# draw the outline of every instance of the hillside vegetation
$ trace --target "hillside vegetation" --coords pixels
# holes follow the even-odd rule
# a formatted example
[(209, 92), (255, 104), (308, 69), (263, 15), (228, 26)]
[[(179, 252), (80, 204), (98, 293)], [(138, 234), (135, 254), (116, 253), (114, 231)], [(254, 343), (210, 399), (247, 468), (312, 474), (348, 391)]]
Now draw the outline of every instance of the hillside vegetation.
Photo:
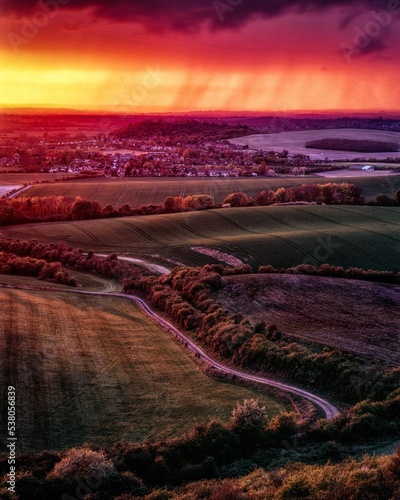
[(134, 124), (130, 124), (115, 131), (111, 135), (121, 139), (126, 138), (132, 138), (144, 140), (153, 138), (157, 140), (163, 139), (164, 145), (174, 145), (178, 143), (200, 144), (208, 140), (214, 141), (228, 139), (240, 135), (248, 135), (257, 131), (248, 126), (211, 123), (193, 119), (177, 120), (170, 122), (160, 119), (156, 121), (148, 119)]
[(281, 332), (299, 339), (309, 340), (380, 360), (394, 366), (400, 366), (400, 350), (398, 346), (400, 335), (400, 286), (342, 279), (286, 274), (252, 275), (224, 277), (223, 286), (215, 298), (232, 313), (240, 313), (256, 322), (264, 321), (268, 324), (278, 324)]

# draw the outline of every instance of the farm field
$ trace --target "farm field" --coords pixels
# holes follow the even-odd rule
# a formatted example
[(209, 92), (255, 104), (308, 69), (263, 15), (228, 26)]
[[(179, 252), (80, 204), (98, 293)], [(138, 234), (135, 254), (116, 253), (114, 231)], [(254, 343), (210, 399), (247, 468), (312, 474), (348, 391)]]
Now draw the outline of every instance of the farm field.
[(66, 173), (62, 172), (63, 173), (5, 173), (0, 171), (0, 185), (6, 185), (15, 184), (22, 185), (26, 183), (43, 182), (51, 182), (68, 177), (72, 177), (77, 174)]
[(400, 366), (400, 286), (321, 277), (273, 274), (274, 275), (253, 275), (229, 277), (223, 277), (224, 286), (214, 297), (233, 313), (239, 312), (256, 321), (265, 320), (267, 324), (276, 324), (284, 334), (335, 347), (375, 359), (393, 366)]
[[(373, 199), (378, 193), (383, 193), (393, 196), (395, 191), (400, 188), (400, 176), (392, 176), (386, 175), (379, 177), (362, 175), (352, 172), (358, 177), (350, 177), (346, 175), (332, 179), (327, 179), (321, 176), (270, 178), (224, 178), (220, 179), (210, 178), (193, 179), (187, 178), (136, 179), (132, 178), (109, 178), (74, 180), (63, 182), (34, 184), (23, 196), (65, 196), (73, 198), (80, 196), (91, 201), (96, 200), (103, 206), (111, 202), (117, 209), (122, 203), (129, 203), (133, 206), (140, 206), (152, 203), (156, 204), (164, 202), (166, 196), (186, 196), (196, 194), (207, 194), (213, 197), (215, 203), (222, 203), (227, 196), (233, 192), (243, 192), (253, 197), (257, 196), (261, 191), (271, 189), (276, 190), (281, 187), (292, 187), (296, 185), (335, 182), (351, 182), (360, 187), (368, 200)], [(10, 176), (0, 176), (0, 185), (11, 183), (20, 185), (29, 182), (27, 174), (19, 178), (17, 174)]]
[(165, 264), (167, 258), (171, 260), (169, 267), (177, 263), (189, 265), (201, 265), (218, 262), (217, 258), (194, 251), (194, 247), (207, 247), (227, 253), (255, 267), (270, 264), (276, 267), (288, 267), (304, 263), (317, 264), (329, 263), (337, 266), (400, 271), (400, 208), (391, 207), (343, 206), (273, 206), (224, 209), (176, 214), (81, 221), (2, 227), (0, 234), (6, 237), (25, 239), (36, 239), (43, 242), (65, 241), (72, 246), (104, 253), (112, 252), (154, 260), (158, 258)]
[(322, 130), (314, 130), (290, 132), (285, 132), (277, 134), (260, 134), (230, 139), (231, 143), (241, 146), (248, 145), (250, 149), (272, 151), (278, 151), (287, 150), (292, 154), (302, 154), (310, 156), (311, 159), (320, 159), (326, 157), (331, 160), (341, 160), (358, 158), (363, 157), (371, 157), (384, 160), (388, 157), (400, 158), (400, 152), (390, 153), (371, 153), (347, 152), (312, 149), (306, 148), (305, 144), (310, 141), (328, 138), (350, 139), (395, 142), (400, 143), (400, 132), (394, 132), (378, 130), (362, 129), (326, 129)]
[(18, 189), (22, 187), (22, 185), (13, 185), (9, 184), (11, 185), (0, 185), (0, 198), (7, 195), (9, 193), (15, 189)]
[[(0, 323), (0, 358), (5, 370), (1, 370), (2, 421), (5, 421), (6, 386), (13, 384), (17, 389), (18, 427), (19, 451), (39, 451), (45, 449), (61, 449), (89, 442), (103, 446), (125, 439), (134, 442), (149, 438), (176, 436), (192, 428), (195, 423), (206, 422), (214, 418), (227, 420), (237, 401), (249, 398), (258, 398), (268, 408), (269, 417), (285, 410), (285, 403), (249, 389), (213, 380), (206, 376), (194, 360), (172, 337), (146, 316), (133, 302), (114, 297), (90, 296), (59, 292), (40, 292), (2, 288), (0, 292), (2, 319)], [(2, 428), (2, 440), (7, 439)]]

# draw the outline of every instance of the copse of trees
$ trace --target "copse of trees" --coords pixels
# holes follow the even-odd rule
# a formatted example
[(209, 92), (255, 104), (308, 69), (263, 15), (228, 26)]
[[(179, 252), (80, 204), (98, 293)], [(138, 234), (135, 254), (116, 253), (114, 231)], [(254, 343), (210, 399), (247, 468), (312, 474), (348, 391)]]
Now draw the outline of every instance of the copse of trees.
[(178, 119), (171, 121), (161, 120), (163, 119), (153, 120), (148, 119), (138, 123), (130, 124), (113, 132), (111, 135), (121, 139), (132, 138), (146, 140), (159, 138), (168, 139), (166, 145), (191, 144), (203, 144), (208, 141), (215, 141), (253, 134), (256, 130), (244, 125), (232, 125), (225, 123), (213, 123), (192, 119)]
[(375, 197), (373, 201), (369, 203), (370, 205), (383, 206), (400, 206), (400, 189), (395, 192), (395, 193), (393, 197), (385, 193), (380, 193)]
[(238, 206), (249, 206), (251, 205), (266, 206), (277, 204), (286, 204), (303, 202), (308, 203), (314, 203), (330, 205), (357, 205), (364, 204), (365, 200), (361, 189), (351, 183), (328, 183), (324, 184), (307, 184), (290, 188), (281, 187), (274, 191), (273, 190), (263, 191), (255, 197), (255, 200), (249, 199), (245, 194), (240, 192), (231, 194), (224, 200), (224, 204), (229, 204), (233, 207)]
[(378, 141), (368, 140), (362, 140), (339, 138), (326, 138), (324, 139), (320, 139), (307, 142), (305, 148), (330, 150), (349, 151), (369, 153), (386, 152), (397, 152), (399, 148), (399, 144), (395, 142)]
[[(97, 256), (92, 250), (85, 254), (81, 248), (74, 248), (67, 246), (65, 242), (52, 243), (47, 245), (42, 245), (36, 240), (29, 241), (0, 238), (0, 252), (11, 255), (5, 266), (9, 265), (13, 258), (18, 259), (13, 265), (17, 265), (15, 273), (36, 276), (46, 279), (52, 279), (56, 280), (65, 275), (66, 284), (74, 284), (74, 280), (63, 268), (75, 269), (81, 271), (98, 273), (103, 276), (120, 280), (130, 279), (133, 284), (141, 280), (143, 286), (147, 279), (151, 278), (146, 270), (127, 262), (118, 260), (115, 253), (105, 258)], [(31, 259), (35, 264), (35, 274), (28, 274), (28, 264), (32, 266)], [(5, 267), (5, 273), (13, 270)], [(35, 262), (40, 261), (40, 265)]]
[(46, 260), (27, 256), (21, 257), (11, 253), (0, 252), (0, 274), (6, 274), (26, 276), (36, 277), (40, 279), (70, 286), (77, 286), (77, 282), (75, 278), (63, 268), (60, 262), (46, 262)]

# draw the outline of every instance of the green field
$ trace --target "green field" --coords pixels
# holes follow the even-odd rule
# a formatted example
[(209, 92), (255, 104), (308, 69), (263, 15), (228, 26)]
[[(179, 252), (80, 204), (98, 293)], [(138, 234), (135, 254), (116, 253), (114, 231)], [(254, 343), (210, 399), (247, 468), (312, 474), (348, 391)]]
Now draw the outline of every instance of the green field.
[(270, 134), (258, 134), (230, 139), (231, 143), (242, 146), (248, 145), (251, 149), (269, 151), (278, 151), (287, 150), (292, 154), (302, 154), (310, 156), (313, 159), (323, 159), (326, 157), (331, 160), (338, 160), (351, 159), (363, 157), (384, 160), (389, 157), (394, 157), (400, 159), (400, 152), (370, 153), (365, 153), (342, 151), (333, 151), (321, 149), (314, 149), (306, 148), (305, 144), (311, 141), (329, 138), (340, 139), (348, 139), (378, 141), (400, 143), (400, 132), (387, 131), (370, 129), (354, 129), (346, 128), (344, 129), (330, 129), (308, 130)]
[[(393, 196), (396, 189), (400, 188), (400, 176), (392, 177), (387, 176), (368, 178), (364, 177), (327, 179), (322, 177), (310, 176), (306, 177), (268, 178), (224, 178), (220, 179), (210, 178), (193, 179), (187, 178), (178, 179), (174, 178), (147, 179), (121, 178), (117, 179), (111, 178), (76, 180), (64, 182), (37, 184), (31, 187), (23, 196), (65, 196), (73, 198), (80, 196), (92, 201), (96, 200), (103, 206), (111, 202), (117, 208), (123, 203), (128, 203), (136, 207), (152, 203), (156, 204), (164, 202), (166, 196), (186, 196), (196, 194), (208, 194), (214, 198), (215, 203), (222, 203), (230, 193), (242, 191), (253, 197), (257, 196), (261, 191), (271, 189), (276, 190), (281, 187), (292, 187), (296, 185), (333, 182), (337, 183), (344, 182), (353, 183), (360, 187), (368, 200), (373, 199), (378, 193), (383, 193)], [(22, 179), (19, 183), (17, 175), (12, 176), (13, 184), (23, 184)], [(8, 182), (12, 178), (7, 178)]]
[(273, 206), (212, 210), (178, 214), (83, 221), (14, 226), (2, 228), (0, 233), (7, 237), (26, 239), (37, 239), (42, 242), (64, 240), (72, 246), (103, 252), (114, 252), (153, 259), (157, 256), (190, 265), (200, 265), (210, 262), (218, 262), (215, 258), (196, 252), (192, 247), (206, 247), (220, 250), (254, 266), (271, 264), (277, 267), (288, 267), (304, 263), (328, 263), (345, 267), (361, 267), (365, 269), (400, 270), (400, 208), (389, 207), (342, 206)]
[[(18, 452), (65, 448), (89, 442), (107, 446), (119, 440), (138, 441), (149, 438), (176, 436), (192, 428), (195, 423), (206, 422), (214, 418), (227, 420), (237, 401), (247, 398), (258, 398), (267, 408), (270, 416), (285, 410), (286, 406), (281, 402), (249, 389), (213, 380), (206, 376), (191, 356), (167, 333), (143, 313), (133, 302), (118, 298), (20, 290), (0, 289), (2, 309), (0, 328), (1, 391), (1, 421), (6, 422), (6, 389), (10, 384), (16, 388)], [(1, 427), (1, 440), (6, 443), (6, 426)]]

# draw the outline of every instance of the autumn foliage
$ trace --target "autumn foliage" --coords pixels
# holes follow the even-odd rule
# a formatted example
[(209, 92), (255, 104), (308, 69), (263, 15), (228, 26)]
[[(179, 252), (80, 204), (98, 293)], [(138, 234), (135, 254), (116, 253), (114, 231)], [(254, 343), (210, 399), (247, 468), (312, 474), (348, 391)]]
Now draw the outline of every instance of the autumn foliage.
[[(134, 207), (129, 203), (124, 203), (117, 208), (109, 203), (103, 207), (95, 200), (88, 200), (78, 196), (74, 199), (63, 196), (4, 198), (0, 200), (0, 225), (7, 225), (38, 222), (46, 222), (108, 218), (194, 211), (221, 207), (221, 205), (215, 205), (213, 198), (205, 193), (183, 197), (179, 196), (168, 196), (162, 204), (150, 204), (139, 207)], [(232, 193), (222, 202), (233, 207), (241, 207), (258, 205), (263, 206), (278, 204), (302, 204), (355, 205), (363, 204), (365, 200), (360, 189), (353, 184), (345, 183), (328, 183), (297, 186), (292, 188), (280, 188), (275, 191), (263, 191), (252, 200), (243, 192)], [(390, 202), (396, 204), (396, 198)]]

